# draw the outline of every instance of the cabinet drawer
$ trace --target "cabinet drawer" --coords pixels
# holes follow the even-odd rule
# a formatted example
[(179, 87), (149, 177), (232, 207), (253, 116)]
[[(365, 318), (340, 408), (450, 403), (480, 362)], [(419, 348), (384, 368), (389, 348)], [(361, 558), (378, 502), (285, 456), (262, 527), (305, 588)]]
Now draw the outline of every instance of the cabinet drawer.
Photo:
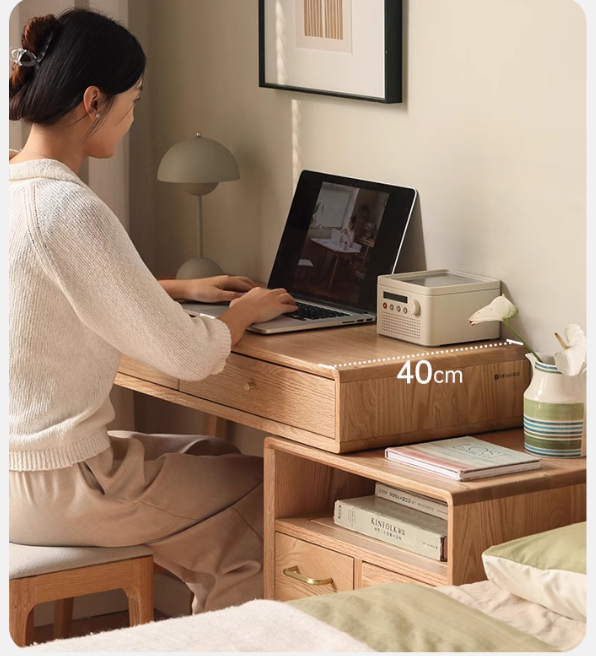
[(335, 426), (335, 384), (333, 380), (255, 359), (235, 354), (230, 354), (223, 372), (202, 381), (190, 382), (180, 381), (180, 390), (189, 394), (247, 412), (329, 437), (333, 437)]
[(162, 373), (125, 355), (122, 355), (118, 369), (120, 373), (131, 376), (166, 387), (177, 390), (179, 383), (177, 379)]
[(366, 562), (362, 562), (361, 575), (361, 579), (362, 587), (367, 587), (373, 585), (385, 583), (411, 583), (424, 585), (419, 581), (409, 577)]
[[(278, 532), (275, 537), (275, 599), (282, 601), (335, 592), (353, 590), (353, 559), (348, 556)], [(311, 584), (293, 578), (286, 572), (291, 568), (297, 568), (296, 573), (308, 578), (321, 580), (332, 579), (332, 582), (321, 585)]]

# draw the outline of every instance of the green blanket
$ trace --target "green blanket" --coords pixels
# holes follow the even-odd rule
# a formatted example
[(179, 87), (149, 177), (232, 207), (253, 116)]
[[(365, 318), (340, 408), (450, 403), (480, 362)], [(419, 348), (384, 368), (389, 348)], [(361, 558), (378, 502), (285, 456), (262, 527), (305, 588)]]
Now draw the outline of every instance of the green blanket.
[(364, 642), (376, 651), (405, 652), (554, 652), (558, 650), (531, 636), (509, 626), (459, 602), (434, 589), (412, 584), (395, 583), (374, 586), (354, 591), (313, 597), (287, 602), (292, 606), (333, 626)]

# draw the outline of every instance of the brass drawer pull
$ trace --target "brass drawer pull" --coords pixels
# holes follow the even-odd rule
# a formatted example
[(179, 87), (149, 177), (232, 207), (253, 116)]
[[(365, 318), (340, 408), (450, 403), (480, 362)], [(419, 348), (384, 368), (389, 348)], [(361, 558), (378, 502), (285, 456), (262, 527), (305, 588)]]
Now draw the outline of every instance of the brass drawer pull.
[(284, 575), (298, 580), (309, 585), (326, 585), (333, 584), (333, 578), (321, 579), (315, 579), (307, 577), (298, 573), (298, 566), (292, 566), (294, 567), (287, 568), (282, 571)]
[(255, 388), (256, 388), (256, 383), (252, 382), (246, 382), (243, 387), (246, 392), (248, 392)]

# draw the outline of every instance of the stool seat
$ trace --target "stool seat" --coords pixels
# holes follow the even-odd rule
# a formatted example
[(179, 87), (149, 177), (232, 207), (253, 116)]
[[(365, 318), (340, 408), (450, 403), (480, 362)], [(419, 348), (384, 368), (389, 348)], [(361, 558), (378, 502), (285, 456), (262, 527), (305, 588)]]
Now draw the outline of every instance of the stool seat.
[(97, 565), (153, 555), (151, 549), (143, 545), (139, 546), (111, 548), (97, 547), (58, 547), (32, 546), (9, 543), (9, 580), (74, 569), (93, 565)]
[(128, 599), (130, 626), (151, 621), (153, 617), (153, 553), (148, 546), (139, 546), (116, 548), (92, 547), (52, 547), (24, 545), (9, 543), (9, 615), (11, 636), (18, 647), (26, 646), (33, 641), (33, 609), (37, 604), (51, 601), (55, 601), (54, 638), (68, 638), (72, 616), (74, 597), (122, 588)]

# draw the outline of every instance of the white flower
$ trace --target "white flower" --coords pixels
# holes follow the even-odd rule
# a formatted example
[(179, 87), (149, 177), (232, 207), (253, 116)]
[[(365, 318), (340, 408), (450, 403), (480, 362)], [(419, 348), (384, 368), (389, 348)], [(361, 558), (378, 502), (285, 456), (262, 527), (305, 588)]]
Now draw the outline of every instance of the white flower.
[(586, 354), (586, 338), (584, 333), (580, 326), (576, 324), (570, 324), (565, 327), (565, 334), (569, 345), (567, 346), (560, 340), (565, 347), (563, 351), (558, 352), (554, 356), (555, 363), (560, 372), (565, 375), (574, 376), (580, 373), (585, 362)]
[(497, 321), (503, 322), (507, 327), (534, 356), (537, 361), (542, 361), (539, 357), (530, 347), (510, 324), (508, 320), (520, 314), (518, 308), (509, 301), (504, 294), (495, 299), (488, 305), (473, 314), (469, 319), (471, 325), (484, 322)]
[[(560, 372), (565, 375), (570, 376), (578, 375), (584, 369), (586, 357), (586, 337), (580, 326), (576, 324), (569, 324), (564, 328), (568, 344), (556, 333), (554, 333), (564, 350), (554, 354), (554, 362)], [(506, 298), (504, 294), (495, 299), (488, 305), (474, 313), (469, 319), (471, 325), (485, 322), (502, 321), (507, 327), (531, 353), (537, 362), (543, 362), (542, 358), (538, 356), (510, 324), (508, 320), (520, 314), (518, 308)]]
[(484, 322), (497, 321), (502, 321), (507, 323), (507, 320), (518, 315), (520, 310), (503, 295), (496, 298), (488, 305), (474, 313), (469, 319), (471, 325)]

